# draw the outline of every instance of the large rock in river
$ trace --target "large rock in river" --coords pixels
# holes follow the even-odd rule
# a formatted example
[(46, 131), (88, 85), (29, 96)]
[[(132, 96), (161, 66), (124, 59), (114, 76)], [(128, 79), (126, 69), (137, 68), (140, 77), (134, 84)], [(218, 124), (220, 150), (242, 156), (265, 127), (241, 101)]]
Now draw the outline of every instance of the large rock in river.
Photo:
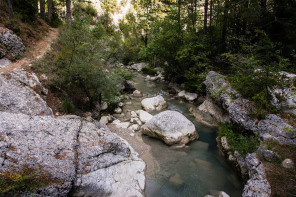
[(149, 112), (150, 111), (155, 111), (153, 110), (161, 111), (161, 110), (166, 108), (167, 106), (166, 102), (162, 96), (158, 95), (158, 96), (150, 98), (146, 98), (141, 101), (141, 104), (144, 109), (145, 110)]
[(176, 144), (187, 144), (187, 143), (196, 139), (199, 137), (197, 131), (196, 133), (195, 125), (185, 117), (185, 116), (178, 112), (169, 110), (160, 113), (156, 115), (142, 126), (142, 133), (152, 137), (158, 138), (162, 140), (167, 144), (169, 145)]

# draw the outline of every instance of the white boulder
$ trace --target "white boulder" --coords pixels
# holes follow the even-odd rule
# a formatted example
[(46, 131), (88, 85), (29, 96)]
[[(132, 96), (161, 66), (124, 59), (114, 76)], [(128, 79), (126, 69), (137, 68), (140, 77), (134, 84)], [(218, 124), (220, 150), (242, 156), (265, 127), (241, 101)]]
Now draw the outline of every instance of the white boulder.
[(169, 110), (160, 113), (156, 115), (142, 126), (142, 133), (152, 137), (158, 138), (164, 141), (165, 143), (169, 145), (178, 144), (187, 144), (187, 143), (196, 139), (199, 137), (196, 131), (195, 125), (185, 117), (185, 116), (178, 112)]
[(141, 101), (142, 106), (144, 109), (145, 110), (149, 112), (150, 111), (155, 111), (153, 110), (161, 111), (161, 110), (166, 108), (167, 106), (166, 102), (162, 96), (158, 95), (158, 96), (150, 98), (146, 98)]

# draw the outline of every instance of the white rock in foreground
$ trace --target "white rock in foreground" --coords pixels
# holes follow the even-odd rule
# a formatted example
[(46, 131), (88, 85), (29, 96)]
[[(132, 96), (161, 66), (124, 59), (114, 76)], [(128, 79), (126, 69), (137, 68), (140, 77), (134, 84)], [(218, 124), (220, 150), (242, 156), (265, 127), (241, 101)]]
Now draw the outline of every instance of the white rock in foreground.
[(167, 106), (166, 102), (162, 96), (158, 95), (158, 96), (150, 98), (146, 98), (141, 101), (141, 104), (144, 109), (145, 110), (149, 112), (150, 111), (155, 111), (153, 110), (161, 111), (161, 110), (166, 108)]
[(178, 112), (169, 110), (160, 113), (156, 115), (150, 120), (145, 124), (142, 127), (142, 133), (152, 137), (158, 138), (162, 140), (167, 144), (169, 145), (176, 144), (187, 144), (187, 143), (196, 139), (199, 137), (197, 131), (196, 133), (195, 125), (185, 117), (185, 116)]

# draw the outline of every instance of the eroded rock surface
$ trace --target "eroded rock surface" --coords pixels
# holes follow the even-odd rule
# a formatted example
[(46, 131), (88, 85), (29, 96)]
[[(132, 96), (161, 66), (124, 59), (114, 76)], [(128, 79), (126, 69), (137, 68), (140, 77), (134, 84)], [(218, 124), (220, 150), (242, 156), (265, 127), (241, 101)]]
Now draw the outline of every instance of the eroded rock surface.
[(42, 193), (46, 196), (66, 196), (72, 188), (71, 182), (75, 179), (75, 153), (76, 139), (80, 128), (81, 122), (77, 118), (72, 119), (68, 118), (58, 119), (48, 116), (31, 116), (23, 114), (16, 114), (4, 112), (0, 112), (0, 134), (1, 138), (0, 147), (0, 171), (4, 172), (10, 169), (13, 166), (14, 171), (21, 171), (26, 166), (40, 170), (49, 173), (51, 179), (56, 181), (61, 180), (65, 183), (61, 184), (55, 184), (51, 187), (47, 189), (42, 189)]
[(90, 117), (84, 119), (77, 116), (61, 116), (56, 118), (52, 116), (52, 112), (40, 95), (47, 93), (35, 75), (20, 69), (16, 69), (9, 74), (0, 76), (0, 174), (12, 169), (15, 173), (20, 172), (25, 168), (28, 167), (45, 174), (49, 181), (48, 185), (35, 191), (30, 192), (30, 195), (38, 196), (69, 196), (70, 194), (76, 196), (144, 196), (143, 192), (145, 183), (145, 175), (144, 177), (145, 163), (138, 156), (136, 152), (130, 147), (128, 143), (109, 131), (105, 126), (94, 120)]
[(230, 120), (228, 114), (219, 107), (209, 98), (208, 98), (198, 107), (193, 107), (189, 109), (191, 113), (195, 116), (196, 120), (200, 121), (200, 122), (209, 126), (213, 126), (216, 127), (220, 124), (218, 123), (225, 123), (230, 122)]
[(160, 113), (156, 115), (142, 126), (142, 130), (143, 134), (163, 140), (166, 144), (170, 145), (175, 144), (187, 144), (187, 143), (196, 139), (199, 137), (196, 131), (195, 126), (192, 122), (188, 120), (185, 116), (178, 112), (169, 110)]
[(258, 133), (260, 137), (264, 140), (274, 140), (282, 144), (296, 145), (296, 129), (294, 128), (279, 117), (277, 115), (271, 114), (267, 116), (265, 120), (261, 120), (258, 124)]
[(20, 68), (14, 70), (10, 73), (6, 75), (0, 75), (0, 111), (4, 111), (14, 113), (21, 113), (31, 115), (53, 115), (51, 108), (47, 104), (41, 97), (40, 95), (44, 94), (43, 95), (47, 94), (47, 89), (44, 88), (39, 81), (36, 75), (29, 73), (25, 71)]
[(271, 188), (266, 178), (266, 176), (262, 162), (257, 158), (255, 153), (251, 153), (253, 154), (248, 154), (246, 157), (246, 165), (248, 169), (249, 176), (250, 178), (244, 188), (243, 197), (252, 197), (256, 196), (265, 197), (269, 197), (271, 194)]
[(21, 39), (15, 34), (10, 30), (6, 28), (0, 27), (0, 58), (6, 57), (10, 58), (14, 58), (16, 57), (25, 51), (25, 48)]

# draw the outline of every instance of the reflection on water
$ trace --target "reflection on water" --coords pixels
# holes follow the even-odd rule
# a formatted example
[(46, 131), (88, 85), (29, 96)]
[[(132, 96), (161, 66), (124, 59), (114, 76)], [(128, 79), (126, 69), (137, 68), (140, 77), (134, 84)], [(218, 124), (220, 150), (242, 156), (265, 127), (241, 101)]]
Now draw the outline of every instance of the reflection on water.
[[(139, 73), (135, 79), (136, 84), (136, 88), (149, 97), (159, 94), (164, 96), (168, 104), (168, 109), (181, 112), (195, 124), (200, 137), (197, 141), (190, 143), (188, 148), (180, 149), (175, 149), (166, 145), (161, 141), (145, 136), (142, 137), (143, 142), (152, 147), (150, 152), (142, 156), (147, 165), (146, 174), (146, 187), (145, 192), (148, 197), (198, 197), (202, 197), (210, 193), (210, 191), (224, 191), (231, 196), (241, 196), (242, 192), (242, 186), (239, 179), (223, 158), (218, 152), (216, 140), (216, 129), (206, 127), (196, 122), (193, 116), (190, 116), (189, 109), (193, 104), (181, 102), (179, 99), (172, 99), (165, 91), (166, 85), (162, 83), (147, 82)], [(125, 107), (125, 110), (137, 110), (141, 108), (140, 101), (142, 100), (136, 97), (132, 102), (133, 104)]]

